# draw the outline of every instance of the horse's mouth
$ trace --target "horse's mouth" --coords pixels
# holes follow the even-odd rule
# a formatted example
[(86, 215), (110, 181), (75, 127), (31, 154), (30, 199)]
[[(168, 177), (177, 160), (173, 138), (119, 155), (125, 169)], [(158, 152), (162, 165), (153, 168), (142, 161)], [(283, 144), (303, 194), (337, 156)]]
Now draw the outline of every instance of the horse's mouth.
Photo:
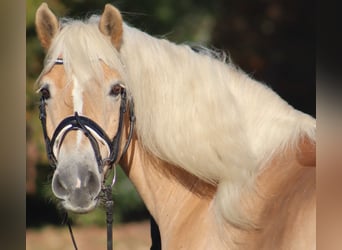
[(80, 206), (81, 205), (74, 204), (69, 200), (61, 200), (61, 205), (67, 210), (76, 213), (80, 214), (84, 214), (92, 211), (93, 210), (94, 210), (98, 203), (98, 199), (95, 198), (95, 199), (89, 201), (88, 204)]

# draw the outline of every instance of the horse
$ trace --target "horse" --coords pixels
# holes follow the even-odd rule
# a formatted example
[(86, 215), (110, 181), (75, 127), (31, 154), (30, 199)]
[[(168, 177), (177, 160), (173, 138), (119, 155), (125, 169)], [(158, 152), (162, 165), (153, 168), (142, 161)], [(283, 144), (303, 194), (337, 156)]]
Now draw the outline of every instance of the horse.
[(52, 182), (52, 191), (65, 209), (79, 213), (89, 212), (98, 204), (102, 184), (106, 179), (109, 172), (119, 164), (137, 189), (151, 215), (159, 227), (162, 249), (315, 249), (315, 212), (316, 207), (315, 176), (316, 120), (311, 116), (295, 109), (266, 85), (253, 79), (227, 59), (206, 48), (193, 49), (189, 46), (154, 37), (125, 23), (120, 12), (114, 5), (106, 4), (101, 15), (94, 15), (84, 20), (57, 18), (44, 2), (37, 10), (35, 23), (39, 40), (46, 53), (43, 70), (37, 80), (37, 90), (41, 95), (45, 126), (44, 130), (49, 158), (55, 167)]

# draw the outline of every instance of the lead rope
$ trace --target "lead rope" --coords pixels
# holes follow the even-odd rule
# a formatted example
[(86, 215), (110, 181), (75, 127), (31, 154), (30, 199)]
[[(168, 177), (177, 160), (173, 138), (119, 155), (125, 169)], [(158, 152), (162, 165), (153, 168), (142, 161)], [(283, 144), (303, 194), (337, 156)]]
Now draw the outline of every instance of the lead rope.
[(112, 193), (112, 189), (116, 181), (116, 165), (114, 165), (113, 168), (113, 179), (111, 185), (104, 185), (103, 191), (104, 191), (105, 202), (106, 212), (107, 232), (107, 250), (112, 250), (113, 248), (113, 234), (112, 230), (113, 218), (113, 211), (114, 203)]
[(78, 248), (74, 237), (71, 225), (69, 219), (67, 219), (67, 223), (69, 231), (72, 241), (73, 245), (75, 250), (78, 250)]
[[(107, 250), (112, 250), (113, 248), (113, 233), (112, 229), (113, 219), (113, 214), (114, 202), (112, 196), (112, 189), (116, 181), (116, 166), (114, 166), (113, 169), (114, 173), (113, 174), (113, 179), (111, 185), (106, 185), (104, 184), (102, 189), (104, 193), (106, 212), (107, 232)], [(79, 250), (78, 249), (75, 238), (73, 233), (72, 228), (67, 212), (65, 211), (64, 223), (66, 223), (67, 224), (70, 236), (75, 250)]]
[(74, 237), (70, 221), (68, 215), (67, 211), (65, 211), (64, 219), (63, 220), (63, 224), (66, 223), (68, 227), (69, 233), (71, 237), (73, 245), (75, 250), (79, 250), (78, 249), (75, 238)]
[(112, 241), (113, 235), (112, 231), (113, 215), (113, 207), (114, 203), (111, 197), (112, 197), (112, 190), (110, 186), (107, 186), (105, 189), (106, 200), (105, 205), (106, 209), (106, 213), (107, 231), (107, 250), (112, 250), (113, 248), (113, 239)]
[[(107, 232), (107, 250), (112, 250), (113, 248), (112, 240), (113, 236), (112, 232), (113, 214), (113, 207), (114, 203), (111, 197), (112, 197), (112, 191), (111, 186), (106, 186), (104, 190), (106, 198), (105, 207), (106, 205), (106, 212)], [(65, 213), (65, 218), (69, 231), (70, 236), (75, 250), (79, 250), (78, 249), (74, 235), (72, 229), (70, 221), (68, 217), (67, 213)]]

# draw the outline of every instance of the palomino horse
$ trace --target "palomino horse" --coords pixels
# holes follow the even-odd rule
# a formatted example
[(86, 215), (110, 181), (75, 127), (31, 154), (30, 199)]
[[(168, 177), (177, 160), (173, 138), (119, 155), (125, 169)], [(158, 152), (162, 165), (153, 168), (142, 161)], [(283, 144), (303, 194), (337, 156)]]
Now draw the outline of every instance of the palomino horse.
[[(119, 163), (135, 186), (160, 229), (162, 249), (315, 249), (315, 169), (308, 166), (315, 166), (315, 119), (293, 108), (266, 86), (254, 80), (230, 63), (217, 58), (211, 51), (204, 49), (195, 52), (187, 45), (177, 45), (166, 40), (155, 38), (124, 23), (119, 11), (111, 5), (107, 4), (101, 16), (93, 16), (85, 21), (66, 19), (58, 20), (45, 3), (38, 8), (36, 15), (36, 28), (41, 43), (47, 53), (44, 68), (38, 80), (46, 119), (45, 133), (49, 143), (48, 150), (49, 156), (56, 168), (52, 181), (52, 191), (66, 209), (82, 213), (90, 211), (96, 206), (103, 181), (112, 165)], [(134, 110), (136, 121), (131, 142), (127, 148), (132, 123), (128, 109)]]

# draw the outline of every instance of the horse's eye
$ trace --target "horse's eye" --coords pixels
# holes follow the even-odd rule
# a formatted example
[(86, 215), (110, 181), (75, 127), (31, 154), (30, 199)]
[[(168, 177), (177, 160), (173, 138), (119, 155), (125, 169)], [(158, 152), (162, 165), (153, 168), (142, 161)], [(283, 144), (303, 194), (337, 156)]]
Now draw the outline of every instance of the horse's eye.
[(40, 91), (42, 97), (46, 100), (50, 98), (50, 92), (48, 88), (47, 87), (43, 87)]
[(119, 84), (116, 84), (112, 86), (110, 93), (110, 95), (115, 97), (122, 93), (122, 91), (123, 87)]

